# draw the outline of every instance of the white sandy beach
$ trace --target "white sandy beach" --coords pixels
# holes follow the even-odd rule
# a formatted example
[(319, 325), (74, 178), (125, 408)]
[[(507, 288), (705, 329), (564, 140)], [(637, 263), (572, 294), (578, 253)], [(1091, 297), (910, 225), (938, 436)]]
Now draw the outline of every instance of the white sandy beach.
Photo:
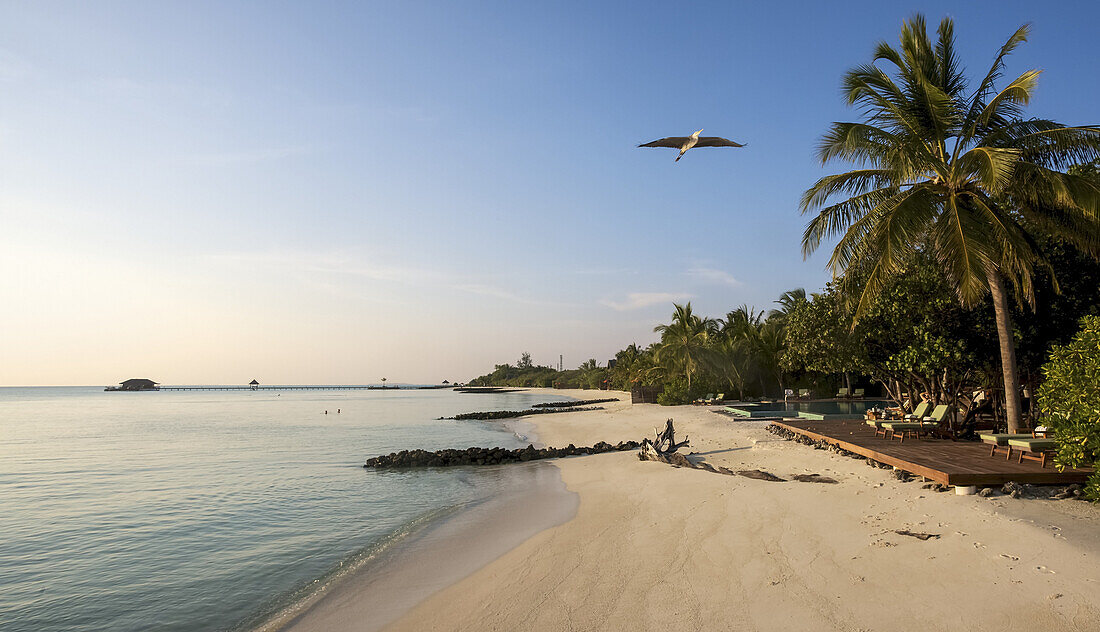
[[(581, 499), (574, 519), (534, 535), (461, 580), (431, 595), (385, 629), (397, 631), (452, 630), (849, 630), (853, 631), (1006, 630), (1099, 630), (1100, 621), (1100, 510), (1080, 502), (990, 498), (938, 493), (896, 480), (888, 470), (869, 468), (863, 462), (783, 440), (765, 431), (766, 422), (735, 421), (700, 407), (630, 406), (628, 394), (618, 393), (625, 401), (600, 411), (531, 417), (541, 444), (556, 446), (642, 438), (672, 417), (679, 433), (691, 437), (689, 452), (703, 454), (708, 462), (736, 469), (762, 469), (783, 477), (814, 472), (839, 479), (839, 485), (762, 481), (638, 461), (635, 451), (556, 460), (564, 484)], [(339, 600), (324, 598), (291, 630), (368, 630), (371, 613), (349, 587)], [(926, 541), (894, 533), (903, 529), (940, 535)], [(576, 398), (593, 397), (592, 391), (576, 391)]]

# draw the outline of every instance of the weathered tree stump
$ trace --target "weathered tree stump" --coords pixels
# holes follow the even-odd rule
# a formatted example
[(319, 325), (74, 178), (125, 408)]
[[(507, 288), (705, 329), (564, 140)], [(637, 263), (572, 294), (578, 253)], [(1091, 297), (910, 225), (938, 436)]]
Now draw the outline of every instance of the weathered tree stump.
[[(676, 443), (673, 419), (667, 419), (665, 430), (660, 433), (654, 428), (655, 439), (643, 438), (639, 460), (651, 460), (691, 467), (690, 462), (682, 455), (676, 454), (679, 448), (688, 446), (689, 442), (686, 436), (682, 442)], [(671, 459), (676, 458), (681, 463), (672, 463)]]

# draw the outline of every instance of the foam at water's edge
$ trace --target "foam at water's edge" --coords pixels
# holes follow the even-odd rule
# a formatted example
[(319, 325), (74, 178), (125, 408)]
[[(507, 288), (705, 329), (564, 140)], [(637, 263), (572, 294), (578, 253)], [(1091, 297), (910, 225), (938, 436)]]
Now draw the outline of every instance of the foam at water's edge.
[(425, 525), (394, 541), (351, 572), (344, 573), (339, 581), (329, 581), (322, 592), (285, 610), (285, 615), (261, 628), (265, 632), (276, 630), (306, 632), (348, 629), (364, 632), (381, 629), (435, 593), (465, 578), (543, 530), (565, 523), (576, 515), (580, 497), (566, 489), (557, 467), (547, 463), (527, 463), (500, 467), (515, 481), (507, 490), (484, 501), (469, 505)]
[(282, 628), (318, 601), (341, 580), (356, 572), (366, 568), (389, 550), (406, 540), (465, 509), (480, 504), (485, 501), (476, 501), (462, 505), (454, 505), (430, 511), (410, 521), (380, 540), (349, 556), (321, 576), (261, 607), (259, 611), (232, 627), (230, 631), (274, 632)]

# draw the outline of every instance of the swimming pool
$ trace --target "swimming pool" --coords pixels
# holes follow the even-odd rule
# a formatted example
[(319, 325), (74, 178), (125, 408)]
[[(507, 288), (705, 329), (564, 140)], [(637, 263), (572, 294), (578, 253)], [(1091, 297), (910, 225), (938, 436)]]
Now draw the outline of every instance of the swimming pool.
[(727, 406), (726, 410), (736, 415), (747, 417), (770, 417), (801, 418), (817, 420), (862, 418), (869, 408), (888, 406), (892, 403), (882, 400), (856, 400), (854, 401), (790, 401), (785, 403), (781, 401), (739, 404)]

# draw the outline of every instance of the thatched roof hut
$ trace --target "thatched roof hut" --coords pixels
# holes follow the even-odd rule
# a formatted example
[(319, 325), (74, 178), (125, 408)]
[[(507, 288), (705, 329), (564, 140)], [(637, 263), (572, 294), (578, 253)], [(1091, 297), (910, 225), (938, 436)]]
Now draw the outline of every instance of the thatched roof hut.
[(148, 379), (143, 379), (135, 378), (121, 382), (118, 390), (134, 391), (147, 390), (157, 390), (157, 383)]

